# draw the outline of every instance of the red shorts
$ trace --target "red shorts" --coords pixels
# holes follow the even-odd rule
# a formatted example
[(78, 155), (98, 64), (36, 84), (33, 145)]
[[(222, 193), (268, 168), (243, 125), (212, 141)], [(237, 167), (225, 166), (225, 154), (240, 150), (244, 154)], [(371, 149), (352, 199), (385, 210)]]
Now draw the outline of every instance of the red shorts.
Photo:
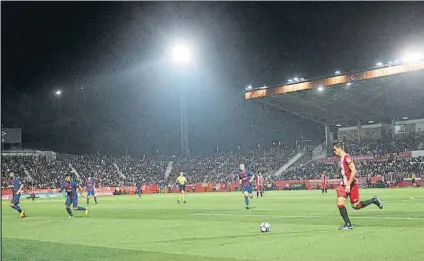
[(359, 200), (359, 187), (357, 184), (350, 186), (350, 193), (346, 193), (344, 185), (338, 185), (340, 186), (336, 189), (337, 195), (337, 197), (341, 197), (348, 198), (349, 196), (351, 204), (352, 203), (357, 203)]
[(322, 187), (325, 188), (327, 184), (324, 182), (323, 184), (322, 182)]
[(263, 190), (263, 186), (258, 186), (257, 189), (258, 191), (262, 191)]

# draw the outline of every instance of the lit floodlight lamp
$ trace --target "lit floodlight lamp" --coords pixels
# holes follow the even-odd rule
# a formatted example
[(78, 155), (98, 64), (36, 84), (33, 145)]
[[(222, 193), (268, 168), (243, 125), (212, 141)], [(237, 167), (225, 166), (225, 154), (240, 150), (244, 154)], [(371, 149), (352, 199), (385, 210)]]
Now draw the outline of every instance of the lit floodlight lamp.
[(305, 79), (302, 77), (299, 78), (300, 81), (304, 81)]
[(408, 120), (409, 118), (405, 116), (401, 118), (403, 119), (401, 120)]
[(185, 45), (177, 45), (172, 48), (172, 62), (179, 66), (185, 66), (189, 65), (192, 61), (192, 53), (189, 47)]
[(58, 96), (60, 96), (62, 94), (61, 90), (58, 90), (54, 93)]
[(353, 83), (350, 82), (346, 83), (346, 87), (347, 85), (348, 87), (352, 85), (352, 84)]
[(288, 83), (292, 83), (294, 81), (292, 79), (288, 79)]
[(336, 124), (336, 127), (342, 127), (342, 124), (338, 124), (340, 123)]
[(294, 77), (293, 79), (295, 82), (299, 81), (299, 78), (298, 77)]
[(324, 87), (322, 86), (320, 86), (316, 89), (321, 92), (324, 90)]
[(377, 64), (376, 62), (376, 66), (381, 67), (383, 66), (383, 63), (382, 62), (378, 62)]
[(246, 88), (247, 91), (251, 91), (252, 90), (252, 86), (250, 85), (249, 84)]
[(373, 120), (369, 120), (368, 122), (369, 124), (373, 124), (375, 122)]
[(335, 74), (336, 75), (340, 75), (341, 73), (339, 70), (335, 71), (334, 75)]

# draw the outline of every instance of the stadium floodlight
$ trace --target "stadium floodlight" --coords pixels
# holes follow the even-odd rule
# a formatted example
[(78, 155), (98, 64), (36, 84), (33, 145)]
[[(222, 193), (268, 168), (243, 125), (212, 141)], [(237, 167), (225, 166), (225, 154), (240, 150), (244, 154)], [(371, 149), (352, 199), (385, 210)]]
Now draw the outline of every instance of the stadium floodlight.
[(300, 81), (304, 81), (305, 79), (302, 77), (299, 78)]
[(405, 116), (401, 118), (403, 119), (401, 120), (408, 120), (409, 118)]
[(341, 127), (343, 126), (339, 123), (335, 125), (337, 126), (335, 127)]
[(339, 70), (335, 71), (334, 75), (335, 74), (336, 75), (340, 75), (341, 73)]
[(252, 86), (250, 85), (249, 84), (246, 88), (247, 92), (248, 91), (252, 90)]
[(324, 90), (324, 87), (322, 86), (320, 86), (316, 89), (321, 92), (322, 91)]
[(58, 90), (54, 93), (58, 96), (60, 96), (62, 93), (62, 91), (60, 90)]
[(299, 78), (298, 77), (294, 77), (293, 79), (295, 82), (299, 81)]
[(346, 86), (351, 86), (352, 84), (353, 83), (350, 82), (346, 83)]
[(381, 67), (383, 66), (383, 63), (382, 62), (378, 62), (377, 61), (376, 66)]
[(192, 61), (192, 53), (190, 49), (187, 45), (177, 44), (179, 45), (175, 45), (172, 49), (172, 60), (174, 63), (175, 64), (179, 66), (185, 66), (189, 65)]
[(369, 124), (373, 124), (375, 122), (373, 120), (369, 120), (368, 122)]
[(406, 54), (405, 54), (403, 58), (402, 59), (403, 62), (414, 62), (419, 61), (423, 59), (424, 59), (424, 55), (420, 52), (411, 52)]

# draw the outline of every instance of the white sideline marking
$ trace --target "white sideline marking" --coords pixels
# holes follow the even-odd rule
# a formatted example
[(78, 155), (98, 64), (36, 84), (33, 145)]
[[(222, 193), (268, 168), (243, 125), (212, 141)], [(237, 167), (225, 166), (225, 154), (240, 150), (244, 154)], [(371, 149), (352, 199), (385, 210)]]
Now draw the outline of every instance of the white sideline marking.
[[(200, 216), (236, 216), (257, 217), (268, 217), (289, 218), (324, 218), (324, 216), (302, 216), (284, 215), (286, 216), (278, 215), (268, 215), (254, 214), (240, 215), (236, 215), (229, 213), (195, 213), (189, 215)], [(424, 220), (424, 217), (388, 217), (380, 216), (382, 217), (376, 216), (353, 216), (353, 215), (349, 217), (352, 217), (356, 219), (376, 219), (397, 220)], [(331, 217), (325, 216), (325, 218), (335, 218), (339, 219), (339, 217)]]

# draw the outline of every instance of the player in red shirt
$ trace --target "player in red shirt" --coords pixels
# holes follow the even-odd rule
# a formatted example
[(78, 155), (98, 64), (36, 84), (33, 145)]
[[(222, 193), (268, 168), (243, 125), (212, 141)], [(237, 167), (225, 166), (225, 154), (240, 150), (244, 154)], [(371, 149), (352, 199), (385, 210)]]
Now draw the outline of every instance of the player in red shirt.
[(327, 172), (323, 172), (322, 177), (322, 193), (325, 193), (323, 192), (327, 193), (327, 183), (328, 177), (326, 173)]
[(359, 186), (355, 177), (357, 173), (356, 168), (351, 156), (344, 151), (344, 147), (342, 142), (336, 142), (333, 147), (334, 152), (336, 156), (340, 157), (339, 166), (342, 178), (341, 183), (337, 189), (337, 205), (339, 209), (341, 217), (342, 217), (345, 223), (343, 227), (339, 230), (348, 230), (353, 229), (353, 227), (348, 216), (347, 211), (345, 207), (345, 200), (349, 197), (353, 209), (358, 210), (362, 208), (366, 207), (371, 204), (375, 204), (381, 209), (384, 207), (380, 199), (376, 196), (368, 200), (364, 201), (359, 201)]
[(262, 175), (260, 172), (259, 175), (256, 176), (256, 180), (257, 196), (258, 199), (259, 195), (260, 194), (262, 198), (264, 193), (263, 190), (264, 180)]

